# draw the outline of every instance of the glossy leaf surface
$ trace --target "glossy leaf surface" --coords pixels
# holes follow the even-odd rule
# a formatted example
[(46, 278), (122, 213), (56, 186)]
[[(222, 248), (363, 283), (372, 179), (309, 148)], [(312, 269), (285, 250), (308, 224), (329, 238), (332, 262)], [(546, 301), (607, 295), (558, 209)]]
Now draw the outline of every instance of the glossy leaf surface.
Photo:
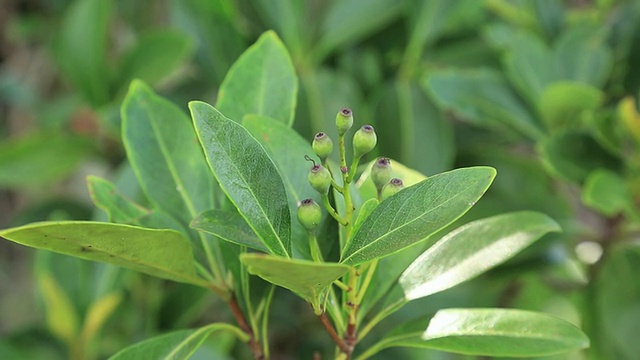
[(525, 211), (501, 215), (468, 223), (448, 234), (427, 250), (410, 265), (400, 277), (399, 282), (403, 289), (407, 300), (418, 299), (445, 290), (470, 279), (506, 261), (548, 232), (560, 230), (559, 225), (547, 216), (539, 213)]
[(109, 358), (109, 360), (132, 360), (145, 358), (163, 360), (182, 360), (189, 359), (191, 356), (214, 331), (230, 331), (243, 341), (248, 341), (248, 336), (237, 327), (226, 323), (215, 323), (195, 330), (180, 330), (154, 337), (128, 347)]
[(140, 81), (133, 81), (122, 106), (123, 129), (123, 140), (127, 155), (142, 188), (154, 206), (187, 223), (200, 212), (211, 209), (213, 201), (212, 179), (201, 150), (197, 143), (195, 132), (189, 119), (181, 109), (167, 100), (156, 95), (150, 88)]
[(194, 101), (189, 104), (196, 130), (211, 170), (217, 179), (221, 187), (249, 225), (273, 254), (291, 257), (291, 221), (285, 189), (277, 168), (264, 149), (241, 125), (227, 118), (213, 107), (205, 103)]
[(257, 275), (269, 282), (293, 291), (301, 297), (311, 303), (316, 310), (319, 306), (319, 299), (323, 290), (346, 273), (350, 267), (342, 264), (332, 263), (320, 263), (304, 260), (288, 259), (280, 257), (254, 253), (241, 255), (241, 260), (251, 274)]
[(385, 347), (402, 346), (426, 348), (470, 355), (510, 357), (527, 357), (551, 355), (588, 347), (589, 341), (585, 334), (576, 326), (562, 319), (542, 313), (509, 309), (479, 309), (447, 309), (438, 311), (425, 330), (417, 327), (408, 327), (394, 331), (383, 341)]
[(195, 263), (190, 242), (178, 232), (171, 230), (155, 230), (133, 226), (98, 222), (66, 221), (64, 222), (42, 222), (0, 231), (0, 236), (17, 243), (28, 246), (95, 261), (100, 261), (139, 271), (149, 275), (180, 282), (184, 282), (206, 287), (208, 283), (195, 275)]
[(261, 36), (256, 43), (247, 49), (230, 69), (220, 88), (216, 107), (229, 118), (239, 123), (246, 114), (256, 114), (275, 118), (290, 126), (293, 122), (297, 95), (297, 79), (294, 68), (286, 48), (274, 31), (268, 31)]
[(268, 252), (268, 250), (241, 215), (234, 211), (210, 210), (199, 215), (191, 222), (190, 226), (195, 229), (203, 231), (214, 235), (226, 241), (241, 245), (264, 252)]
[(354, 234), (353, 238), (343, 250), (341, 262), (354, 265), (389, 255), (426, 238), (457, 219), (469, 210), (488, 188), (496, 174), (495, 169), (488, 167), (473, 167), (459, 169), (433, 176), (413, 186), (406, 188), (382, 202), (362, 224), (358, 232)]
[[(313, 151), (309, 142), (301, 137), (296, 131), (277, 120), (258, 115), (247, 115), (243, 120), (242, 124), (264, 148), (279, 170), (287, 195), (292, 228), (292, 247), (295, 255), (308, 255), (308, 236), (306, 231), (296, 218), (297, 209), (299, 202), (307, 198), (311, 198), (318, 203), (322, 203), (319, 193), (310, 186), (308, 179), (308, 173), (312, 165), (309, 161), (305, 160), (305, 155), (313, 156)], [(310, 259), (310, 255), (305, 257)]]

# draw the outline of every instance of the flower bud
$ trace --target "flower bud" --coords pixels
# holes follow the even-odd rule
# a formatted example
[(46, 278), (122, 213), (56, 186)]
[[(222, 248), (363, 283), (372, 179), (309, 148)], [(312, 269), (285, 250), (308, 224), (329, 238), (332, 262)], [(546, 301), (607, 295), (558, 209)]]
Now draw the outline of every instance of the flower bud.
[(326, 194), (328, 191), (331, 184), (332, 179), (329, 170), (321, 165), (317, 164), (312, 167), (310, 171), (308, 176), (308, 180), (311, 186), (317, 191), (321, 194)]
[(338, 132), (340, 136), (344, 135), (353, 125), (353, 115), (351, 109), (347, 108), (342, 108), (339, 112), (336, 117), (336, 125)]
[(322, 212), (320, 207), (314, 200), (309, 198), (301, 201), (298, 206), (297, 212), (297, 216), (298, 220), (305, 229), (310, 232), (315, 230), (318, 226), (321, 221), (322, 217)]
[(386, 184), (384, 186), (381, 191), (381, 199), (382, 201), (402, 190), (404, 186), (402, 180), (397, 178), (393, 178)]
[(318, 132), (314, 137), (312, 144), (312, 148), (315, 154), (323, 161), (330, 155), (333, 150), (333, 143), (331, 139), (327, 134), (323, 132)]
[(373, 165), (371, 171), (371, 178), (377, 189), (379, 191), (390, 181), (391, 177), (391, 168), (390, 161), (388, 158), (380, 157)]
[(377, 137), (373, 126), (369, 125), (364, 125), (354, 134), (353, 141), (354, 156), (358, 158), (368, 153), (373, 150), (376, 145), (377, 141)]

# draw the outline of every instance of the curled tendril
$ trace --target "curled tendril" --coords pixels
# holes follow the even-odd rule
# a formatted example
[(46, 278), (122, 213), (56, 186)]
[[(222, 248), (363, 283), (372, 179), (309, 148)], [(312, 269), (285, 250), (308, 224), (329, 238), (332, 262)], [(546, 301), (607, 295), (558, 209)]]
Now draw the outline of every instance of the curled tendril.
[(312, 158), (307, 155), (304, 156), (305, 160), (309, 161), (313, 163), (313, 167), (316, 167), (316, 163)]

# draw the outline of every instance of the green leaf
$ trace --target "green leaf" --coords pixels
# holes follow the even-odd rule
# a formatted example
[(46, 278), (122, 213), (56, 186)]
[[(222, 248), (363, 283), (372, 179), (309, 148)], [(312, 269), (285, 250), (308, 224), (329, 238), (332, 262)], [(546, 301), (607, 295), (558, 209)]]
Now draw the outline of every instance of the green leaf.
[(304, 155), (313, 156), (313, 151), (309, 142), (302, 138), (296, 131), (277, 120), (258, 115), (249, 115), (244, 117), (242, 124), (249, 132), (264, 148), (277, 167), (281, 175), (287, 195), (292, 228), (292, 244), (294, 256), (303, 256), (310, 259), (308, 244), (308, 233), (296, 218), (298, 203), (307, 198), (311, 198), (321, 205), (322, 200), (318, 192), (311, 187), (308, 180), (308, 175), (311, 164), (305, 160)]
[(232, 66), (220, 87), (216, 107), (229, 118), (239, 122), (246, 114), (258, 114), (278, 119), (289, 126), (293, 123), (297, 96), (297, 79), (293, 65), (285, 47), (274, 31), (268, 31), (263, 34), (254, 45), (248, 48)]
[(478, 125), (501, 130), (515, 130), (529, 138), (536, 139), (542, 135), (540, 126), (532, 115), (512, 91), (502, 76), (497, 72), (485, 69), (474, 71), (447, 71), (435, 72), (428, 76), (423, 83), (436, 103), (445, 110), (452, 110), (460, 116), (469, 121)]
[(511, 309), (447, 309), (438, 311), (430, 321), (426, 330), (422, 331), (410, 327), (403, 331), (393, 331), (377, 348), (400, 346), (427, 348), (469, 355), (510, 357), (527, 357), (551, 355), (588, 347), (589, 341), (585, 334), (576, 326), (564, 320), (547, 314)]
[(199, 215), (192, 221), (190, 226), (195, 229), (212, 234), (226, 241), (261, 251), (268, 252), (267, 248), (253, 231), (242, 216), (237, 212), (218, 210), (209, 210)]
[(98, 0), (75, 0), (65, 14), (60, 32), (54, 42), (55, 58), (63, 73), (93, 106), (102, 105), (110, 100), (107, 62), (107, 35), (112, 9), (111, 2)]
[(604, 98), (604, 94), (598, 89), (592, 86), (582, 83), (563, 81), (565, 82), (556, 82), (548, 86), (541, 95), (538, 104), (538, 108), (542, 118), (550, 129), (555, 129), (568, 127), (575, 128), (581, 125), (582, 116), (586, 112), (595, 110), (599, 108)]
[(607, 43), (606, 29), (589, 26), (579, 26), (565, 31), (554, 46), (554, 55), (556, 66), (563, 79), (586, 83), (600, 89), (606, 83), (613, 66), (613, 54)]
[(41, 271), (38, 275), (38, 285), (46, 313), (46, 320), (49, 331), (69, 346), (75, 341), (79, 332), (80, 322), (80, 318), (69, 296), (55, 279), (51, 273)]
[(240, 256), (242, 263), (246, 266), (249, 273), (256, 275), (271, 283), (283, 287), (292, 291), (312, 304), (314, 311), (320, 309), (320, 298), (324, 290), (348, 271), (350, 267), (342, 264), (332, 263), (319, 263), (306, 260), (288, 259), (274, 256), (252, 253), (254, 254), (243, 254)]
[(539, 145), (539, 150), (545, 165), (555, 175), (567, 180), (578, 183), (582, 183), (591, 172), (600, 168), (610, 169), (616, 171), (620, 166), (620, 160), (609, 153), (603, 148), (589, 135), (585, 133), (577, 131), (568, 131), (555, 134), (543, 140)]
[(27, 246), (73, 256), (84, 259), (104, 262), (139, 271), (157, 277), (207, 287), (208, 283), (195, 275), (195, 263), (190, 242), (178, 232), (171, 230), (157, 230), (118, 224), (76, 221), (67, 221), (63, 222), (41, 222), (10, 229), (0, 230), (0, 235), (8, 240)]
[(392, 0), (370, 0), (364, 7), (360, 0), (345, 0), (343, 1), (333, 2), (327, 13), (321, 26), (320, 34), (322, 34), (316, 49), (316, 61), (320, 62), (325, 57), (338, 47), (351, 42), (354, 42), (369, 36), (373, 33), (392, 21), (402, 13), (404, 3)]
[(117, 83), (117, 87), (128, 86), (130, 81), (137, 78), (146, 83), (152, 85), (166, 77), (176, 70), (179, 66), (187, 60), (194, 50), (194, 43), (187, 35), (179, 31), (171, 29), (154, 30), (139, 37), (135, 45), (122, 56), (119, 73), (119, 78)]
[(402, 287), (407, 300), (412, 300), (424, 297), (450, 288), (456, 285), (473, 278), (511, 258), (545, 234), (551, 231), (560, 231), (559, 225), (547, 216), (536, 212), (523, 211), (501, 215), (468, 223), (448, 234), (427, 250), (410, 265), (399, 278), (399, 282)]
[[(360, 228), (364, 222), (375, 209), (379, 204), (378, 200), (375, 198), (370, 198), (362, 204), (357, 214), (357, 216), (352, 229), (353, 233), (357, 233)], [(348, 246), (348, 241), (347, 244)]]
[[(618, 355), (611, 358), (622, 359), (634, 359), (640, 351), (640, 343), (637, 339), (637, 325), (640, 320), (640, 284), (637, 280), (640, 272), (640, 249), (637, 245), (621, 246), (612, 249), (601, 262), (601, 269), (595, 283), (595, 299), (587, 298), (586, 301), (595, 303), (594, 311), (589, 315), (597, 317), (591, 326), (598, 326), (592, 330), (598, 338), (592, 338), (596, 352), (608, 348), (613, 348)], [(588, 297), (592, 293), (582, 295)]]
[(149, 358), (161, 360), (180, 360), (189, 359), (193, 354), (213, 332), (222, 330), (231, 332), (244, 342), (248, 342), (249, 338), (240, 328), (226, 323), (214, 323), (195, 330), (180, 330), (154, 337), (128, 347), (113, 355), (109, 360), (132, 360), (145, 358)]
[(548, 85), (559, 78), (556, 70), (551, 51), (539, 37), (531, 33), (525, 32), (520, 32), (510, 38), (509, 49), (503, 58), (505, 73), (516, 88), (529, 103), (533, 105), (539, 101), (541, 95)]
[(589, 174), (582, 190), (582, 200), (584, 204), (601, 213), (608, 217), (612, 217), (621, 212), (627, 209), (633, 209), (632, 196), (628, 186), (618, 174), (609, 170), (599, 169)]
[(201, 212), (213, 208), (213, 180), (197, 141), (194, 130), (187, 116), (176, 106), (167, 100), (156, 95), (150, 88), (140, 81), (133, 81), (122, 106), (123, 129), (123, 140), (127, 155), (142, 188), (152, 204), (157, 208), (188, 224), (192, 218)]
[(198, 136), (210, 167), (221, 187), (253, 230), (272, 253), (287, 257), (291, 257), (291, 221), (286, 192), (280, 175), (275, 165), (263, 148), (241, 125), (225, 117), (213, 107), (203, 102), (193, 101), (189, 105)]
[(3, 141), (0, 145), (0, 187), (33, 187), (49, 185), (72, 172), (83, 159), (93, 151), (93, 147), (89, 140), (78, 136), (74, 136), (61, 133), (40, 133), (13, 140)]
[(488, 167), (470, 167), (451, 171), (433, 176), (413, 186), (406, 188), (382, 202), (363, 223), (348, 245), (343, 249), (341, 262), (351, 265), (355, 265), (392, 254), (426, 238), (454, 221), (467, 212), (484, 193), (491, 183), (496, 174), (495, 169)]
[(128, 199), (117, 190), (115, 185), (104, 179), (94, 176), (89, 176), (87, 179), (90, 195), (95, 205), (106, 212), (110, 222), (127, 224), (158, 229), (172, 229), (180, 232), (188, 236), (184, 227), (171, 217), (161, 212), (144, 208), (140, 205)]

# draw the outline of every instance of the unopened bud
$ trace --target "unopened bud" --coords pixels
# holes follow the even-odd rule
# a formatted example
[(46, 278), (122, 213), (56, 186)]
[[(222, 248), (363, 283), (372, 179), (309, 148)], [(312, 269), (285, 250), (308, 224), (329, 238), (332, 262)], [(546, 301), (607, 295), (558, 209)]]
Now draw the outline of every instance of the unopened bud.
[(298, 206), (297, 212), (297, 216), (298, 220), (304, 228), (308, 231), (315, 231), (321, 221), (322, 217), (322, 212), (320, 207), (314, 200), (309, 198), (301, 201)]
[(371, 171), (371, 178), (377, 189), (379, 192), (390, 180), (392, 171), (390, 161), (388, 158), (380, 157), (373, 165)]
[(386, 184), (384, 186), (381, 191), (381, 201), (382, 201), (395, 194), (404, 188), (403, 182), (402, 180), (397, 178), (393, 178)]
[(339, 135), (344, 135), (352, 126), (354, 121), (353, 116), (351, 109), (347, 108), (342, 108), (338, 113), (336, 117), (336, 124), (337, 130)]
[(312, 144), (312, 148), (315, 154), (323, 161), (332, 153), (333, 149), (333, 143), (331, 139), (327, 134), (323, 132), (318, 132), (314, 137)]
[(373, 126), (369, 125), (364, 125), (354, 134), (353, 141), (354, 156), (358, 158), (368, 153), (376, 147), (377, 141), (377, 137)]
[(317, 164), (311, 168), (308, 176), (308, 180), (311, 186), (317, 191), (321, 194), (326, 194), (331, 186), (331, 181), (332, 179), (329, 170), (321, 165)]

